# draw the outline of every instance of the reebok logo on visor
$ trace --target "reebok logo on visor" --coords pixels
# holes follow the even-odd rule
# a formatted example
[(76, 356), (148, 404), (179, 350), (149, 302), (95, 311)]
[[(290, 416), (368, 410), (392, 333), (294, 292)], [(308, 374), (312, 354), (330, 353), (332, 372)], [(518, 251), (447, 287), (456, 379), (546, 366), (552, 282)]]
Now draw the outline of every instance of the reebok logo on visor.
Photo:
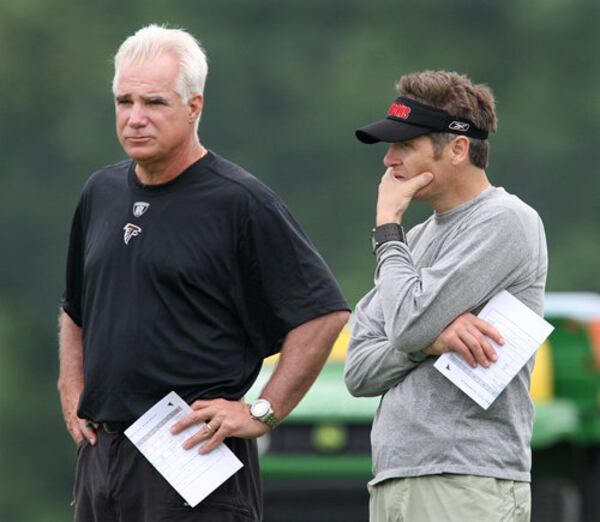
[(470, 126), (467, 122), (452, 121), (449, 125), (449, 129), (456, 130), (454, 131), (467, 132), (470, 127)]
[(398, 117), (404, 120), (408, 118), (411, 112), (411, 108), (404, 104), (397, 102), (393, 102), (388, 111), (388, 115)]

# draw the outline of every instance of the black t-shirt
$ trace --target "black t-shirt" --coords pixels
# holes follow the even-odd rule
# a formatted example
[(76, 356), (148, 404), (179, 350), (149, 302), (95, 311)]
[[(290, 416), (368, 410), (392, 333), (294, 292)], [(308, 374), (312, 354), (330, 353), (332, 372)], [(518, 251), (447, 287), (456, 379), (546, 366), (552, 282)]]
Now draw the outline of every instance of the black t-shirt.
[(172, 389), (188, 401), (218, 397), (238, 400), (253, 384), (264, 358), (279, 351), (285, 335), (296, 326), (324, 314), (348, 307), (332, 274), (287, 208), (270, 189), (238, 166), (210, 152), (170, 182), (160, 185), (143, 185), (138, 181), (131, 159), (96, 172), (86, 184), (73, 219), (68, 256), (64, 310), (83, 330), (85, 385), (78, 411), (80, 417), (104, 421), (132, 421)]

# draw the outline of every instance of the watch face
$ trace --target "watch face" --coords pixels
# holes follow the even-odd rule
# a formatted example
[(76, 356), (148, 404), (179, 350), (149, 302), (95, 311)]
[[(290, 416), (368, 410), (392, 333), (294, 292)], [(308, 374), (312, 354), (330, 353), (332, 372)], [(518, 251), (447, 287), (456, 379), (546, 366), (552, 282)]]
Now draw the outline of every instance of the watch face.
[(268, 413), (270, 409), (270, 405), (269, 402), (263, 399), (259, 399), (252, 404), (251, 409), (251, 413), (254, 417), (258, 418), (262, 417)]

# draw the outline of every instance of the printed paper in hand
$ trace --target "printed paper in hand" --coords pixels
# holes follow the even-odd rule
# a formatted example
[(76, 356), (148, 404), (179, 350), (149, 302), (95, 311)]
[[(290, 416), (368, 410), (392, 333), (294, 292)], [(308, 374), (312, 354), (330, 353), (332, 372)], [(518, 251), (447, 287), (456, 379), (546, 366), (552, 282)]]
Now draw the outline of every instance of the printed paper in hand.
[(182, 448), (182, 443), (205, 425), (195, 425), (176, 435), (171, 434), (169, 430), (178, 421), (193, 410), (176, 392), (171, 392), (151, 408), (126, 430), (125, 434), (150, 462), (176, 490), (191, 507), (195, 506), (244, 465), (239, 460), (224, 443), (206, 455), (199, 455), (198, 450), (199, 446), (186, 450)]
[(498, 358), (488, 369), (479, 365), (472, 369), (459, 354), (452, 352), (446, 353), (439, 357), (434, 366), (438, 370), (483, 408), (487, 409), (555, 328), (508, 292), (502, 291), (489, 301), (478, 316), (498, 330), (506, 343), (500, 346), (490, 339), (487, 339), (496, 351)]

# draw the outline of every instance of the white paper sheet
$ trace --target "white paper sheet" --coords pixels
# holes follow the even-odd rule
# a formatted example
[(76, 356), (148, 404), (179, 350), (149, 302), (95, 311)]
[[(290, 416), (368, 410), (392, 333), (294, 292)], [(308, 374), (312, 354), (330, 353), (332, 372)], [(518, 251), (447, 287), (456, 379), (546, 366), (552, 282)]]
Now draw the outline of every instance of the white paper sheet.
[(496, 351), (498, 358), (488, 369), (480, 365), (472, 369), (460, 355), (453, 352), (446, 353), (439, 357), (434, 366), (438, 370), (483, 408), (487, 409), (555, 328), (507, 291), (502, 291), (489, 301), (478, 316), (498, 330), (506, 343), (501, 346), (487, 338)]
[(170, 427), (193, 410), (176, 392), (171, 392), (152, 407), (124, 432), (125, 434), (150, 462), (176, 490), (191, 507), (195, 506), (244, 465), (223, 443), (205, 456), (198, 453), (199, 445), (187, 450), (182, 447), (184, 441), (202, 428), (205, 424), (193, 426), (176, 435), (170, 433)]

